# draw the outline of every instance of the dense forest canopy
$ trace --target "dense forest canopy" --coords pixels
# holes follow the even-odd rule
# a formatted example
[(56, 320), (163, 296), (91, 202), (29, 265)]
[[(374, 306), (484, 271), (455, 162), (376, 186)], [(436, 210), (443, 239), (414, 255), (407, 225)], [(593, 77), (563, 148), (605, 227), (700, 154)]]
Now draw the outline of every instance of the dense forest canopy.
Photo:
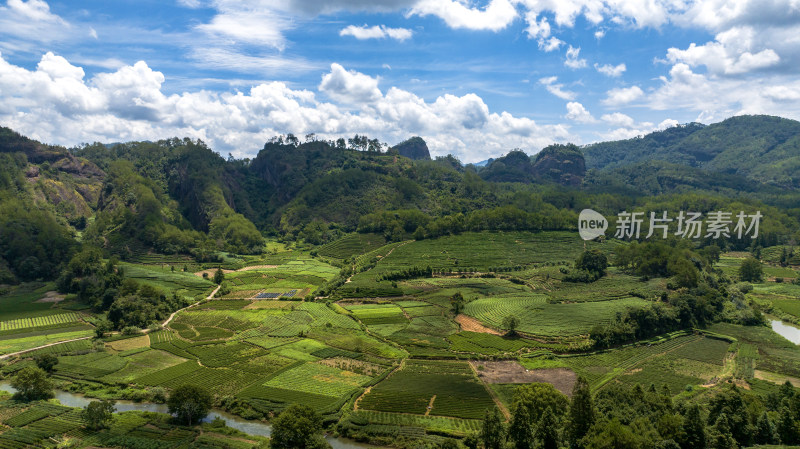
[[(791, 120), (762, 116), (741, 116), (708, 126), (691, 123), (630, 140), (593, 144), (581, 149), (573, 145), (551, 145), (532, 157), (516, 149), (482, 167), (463, 164), (452, 156), (429, 159), (423, 140), (417, 136), (393, 148), (364, 136), (326, 142), (307, 135), (304, 142), (291, 134), (270, 139), (254, 159), (223, 158), (200, 141), (173, 138), (156, 142), (132, 142), (108, 145), (94, 144), (71, 149), (41, 144), (3, 127), (0, 133), (0, 197), (3, 209), (4, 240), (0, 244), (0, 269), (5, 279), (38, 277), (53, 278), (74, 249), (72, 235), (80, 233), (82, 241), (125, 259), (143, 251), (190, 254), (202, 259), (217, 250), (245, 253), (262, 252), (263, 235), (321, 244), (353, 231), (382, 233), (390, 241), (412, 237), (427, 238), (466, 231), (574, 229), (576, 212), (588, 207), (610, 216), (624, 210), (732, 210), (761, 211), (766, 216), (759, 240), (754, 244), (727, 239), (719, 245), (739, 249), (797, 241), (800, 195), (794, 188), (800, 124)], [(38, 236), (24, 244), (60, 247), (16, 248), (11, 240), (16, 231)], [(43, 251), (53, 255), (42, 262)]]

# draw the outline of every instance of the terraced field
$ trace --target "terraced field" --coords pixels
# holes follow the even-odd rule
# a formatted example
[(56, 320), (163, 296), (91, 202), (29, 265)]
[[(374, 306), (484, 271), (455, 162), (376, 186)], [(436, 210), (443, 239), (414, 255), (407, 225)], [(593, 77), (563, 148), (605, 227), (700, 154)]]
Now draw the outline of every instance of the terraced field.
[(534, 295), (522, 296), (501, 295), (474, 300), (466, 305), (464, 313), (474, 317), (489, 327), (504, 330), (503, 321), (508, 316), (518, 317), (519, 321), (518, 331), (534, 335), (553, 337), (565, 336), (587, 335), (593, 326), (612, 321), (617, 314), (629, 308), (644, 306), (648, 302), (639, 298), (628, 298), (598, 302), (548, 304), (546, 295)]
[(317, 253), (322, 256), (337, 259), (345, 259), (370, 252), (379, 248), (386, 244), (386, 240), (383, 236), (376, 234), (366, 234), (356, 233), (322, 246), (317, 249)]

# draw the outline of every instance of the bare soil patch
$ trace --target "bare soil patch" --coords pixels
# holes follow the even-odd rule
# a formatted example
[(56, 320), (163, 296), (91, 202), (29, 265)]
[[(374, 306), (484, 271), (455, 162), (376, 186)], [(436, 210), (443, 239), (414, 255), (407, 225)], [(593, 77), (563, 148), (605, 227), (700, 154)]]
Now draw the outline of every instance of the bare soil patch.
[(486, 333), (496, 335), (504, 335), (498, 331), (485, 326), (476, 319), (463, 314), (456, 315), (455, 321), (461, 326), (462, 330), (467, 331), (482, 333)]
[(548, 383), (552, 385), (567, 396), (571, 396), (572, 389), (577, 379), (577, 375), (572, 371), (566, 368), (560, 368), (528, 370), (515, 361), (470, 361), (481, 380), (489, 384), (500, 383)]
[(761, 370), (754, 370), (754, 376), (756, 379), (769, 381), (775, 384), (782, 384), (788, 381), (795, 387), (800, 387), (800, 379), (793, 377), (784, 375)]
[(55, 291), (49, 291), (44, 294), (44, 296), (35, 302), (40, 303), (57, 303), (62, 301), (65, 299), (65, 295), (60, 294)]

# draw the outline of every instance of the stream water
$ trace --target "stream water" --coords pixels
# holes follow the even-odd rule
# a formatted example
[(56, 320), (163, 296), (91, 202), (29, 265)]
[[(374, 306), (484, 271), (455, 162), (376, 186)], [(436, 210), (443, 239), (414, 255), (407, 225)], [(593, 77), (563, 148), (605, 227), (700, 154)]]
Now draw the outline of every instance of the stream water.
[(800, 344), (800, 328), (796, 327), (792, 325), (779, 320), (771, 320), (771, 326), (774, 331), (788, 340), (795, 344)]
[[(218, 417), (224, 420), (228, 426), (251, 435), (270, 436), (271, 432), (271, 425), (256, 421), (250, 421), (214, 408), (203, 421), (208, 423)], [(143, 411), (169, 414), (167, 406), (162, 404), (116, 400), (116, 412), (135, 411)], [(71, 407), (82, 408), (96, 399), (90, 398), (83, 395), (64, 391), (56, 390), (53, 395), (63, 405)], [(374, 447), (346, 439), (330, 437), (325, 437), (334, 449), (365, 449)], [(14, 393), (15, 391), (8, 381), (4, 380), (0, 382), (0, 390)]]

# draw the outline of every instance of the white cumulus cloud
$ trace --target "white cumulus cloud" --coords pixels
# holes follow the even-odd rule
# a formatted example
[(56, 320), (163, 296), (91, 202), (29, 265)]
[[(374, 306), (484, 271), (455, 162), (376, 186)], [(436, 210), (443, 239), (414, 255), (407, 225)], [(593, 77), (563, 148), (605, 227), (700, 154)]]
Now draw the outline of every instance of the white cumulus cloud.
[(491, 0), (485, 8), (471, 8), (463, 2), (452, 0), (419, 0), (410, 10), (409, 15), (418, 15), (422, 16), (433, 15), (442, 19), (450, 28), (461, 29), (499, 31), (511, 24), (518, 14), (513, 4), (508, 0)]
[(593, 123), (597, 121), (591, 114), (581, 103), (577, 102), (570, 102), (566, 104), (567, 111), (566, 118), (575, 121), (579, 123)]
[(579, 57), (581, 48), (575, 48), (570, 45), (566, 53), (566, 59), (564, 64), (568, 67), (574, 69), (578, 69), (587, 67), (587, 61)]
[(609, 64), (601, 65), (595, 63), (594, 67), (598, 72), (610, 77), (618, 77), (622, 75), (627, 69), (626, 64), (622, 63), (615, 66)]
[(339, 31), (340, 36), (352, 36), (359, 40), (374, 39), (380, 39), (389, 38), (403, 41), (412, 37), (412, 31), (404, 28), (390, 28), (383, 25), (369, 27), (366, 25), (359, 27), (351, 25)]
[(461, 95), (443, 94), (430, 102), (404, 89), (389, 87), (384, 94), (378, 87), (378, 79), (334, 64), (322, 78), (318, 91), (334, 101), (321, 101), (317, 92), (290, 88), (283, 82), (266, 82), (252, 86), (247, 92), (216, 93), (203, 90), (164, 94), (166, 77), (142, 61), (88, 78), (82, 68), (53, 53), (46, 53), (33, 71), (11, 64), (0, 55), (0, 123), (32, 137), (48, 142), (69, 145), (95, 141), (151, 140), (177, 136), (203, 139), (218, 151), (251, 158), (270, 136), (290, 132), (299, 135), (315, 133), (324, 140), (361, 133), (393, 144), (413, 135), (422, 135), (435, 155), (454, 154), (465, 161), (479, 161), (517, 147), (533, 152), (553, 142), (578, 141), (565, 124), (542, 125), (529, 118), (491, 110), (481, 97), (473, 93)]
[(563, 83), (557, 83), (558, 78), (555, 76), (548, 77), (540, 78), (539, 83), (545, 87), (548, 92), (562, 99), (567, 100), (574, 100), (577, 95), (575, 92), (564, 90), (564, 86)]
[(643, 90), (638, 85), (626, 88), (615, 88), (608, 91), (607, 96), (602, 102), (608, 106), (616, 106), (628, 104), (644, 96)]

